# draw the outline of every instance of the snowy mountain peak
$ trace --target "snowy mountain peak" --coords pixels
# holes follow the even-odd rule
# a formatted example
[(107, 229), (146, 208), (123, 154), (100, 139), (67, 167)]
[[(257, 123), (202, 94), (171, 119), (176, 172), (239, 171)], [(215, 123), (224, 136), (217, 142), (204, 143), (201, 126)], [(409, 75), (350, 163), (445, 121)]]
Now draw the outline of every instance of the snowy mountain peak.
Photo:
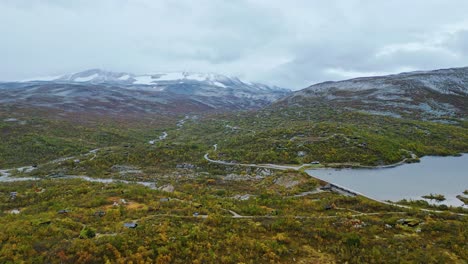
[(125, 73), (119, 73), (106, 71), (98, 69), (91, 69), (86, 71), (70, 74), (64, 75), (56, 79), (48, 80), (53, 81), (76, 82), (87, 82), (96, 83), (111, 82), (115, 82), (119, 80), (125, 80), (125, 78), (121, 78), (126, 76), (130, 77), (130, 75)]
[(265, 106), (289, 94), (290, 90), (280, 88), (257, 83), (244, 82), (236, 78), (213, 73), (171, 72), (162, 72), (140, 75), (122, 72), (113, 72), (97, 69), (91, 69), (84, 71), (55, 77), (41, 78), (19, 82), (0, 83), (0, 103), (20, 102), (37, 107), (45, 106), (60, 109), (77, 109), (77, 111), (100, 111), (121, 114), (122, 109), (140, 113), (155, 112), (181, 113), (249, 109), (257, 109)]
[(206, 86), (210, 86), (220, 88), (233, 88), (237, 87), (248, 88), (255, 90), (270, 91), (275, 91), (280, 90), (285, 92), (289, 90), (273, 86), (270, 86), (258, 83), (244, 82), (235, 77), (230, 77), (214, 73), (177, 72), (159, 72), (152, 74), (143, 74), (139, 75), (130, 73), (105, 71), (100, 69), (91, 69), (85, 71), (53, 77), (33, 78), (22, 82), (32, 82), (36, 81), (62, 83), (78, 83), (101, 84), (105, 84), (127, 86), (165, 86), (177, 84), (198, 84)]
[(235, 79), (221, 75), (212, 73), (202, 73), (180, 72), (160, 72), (155, 74), (147, 75), (134, 75), (133, 78), (135, 80), (134, 84), (152, 85), (153, 84), (163, 82), (171, 82), (178, 81), (182, 82), (189, 81), (204, 82), (216, 86), (225, 88), (226, 86), (223, 82)]

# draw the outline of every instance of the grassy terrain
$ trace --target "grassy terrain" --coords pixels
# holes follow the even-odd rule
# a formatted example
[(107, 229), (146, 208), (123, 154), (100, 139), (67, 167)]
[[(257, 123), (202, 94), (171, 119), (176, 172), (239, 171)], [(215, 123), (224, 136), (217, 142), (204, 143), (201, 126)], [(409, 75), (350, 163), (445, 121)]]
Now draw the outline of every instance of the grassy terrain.
[(350, 165), (380, 165), (396, 163), (405, 159), (411, 160), (411, 152), (418, 156), (429, 155), (453, 155), (468, 151), (468, 127), (466, 122), (459, 125), (452, 125), (430, 122), (371, 115), (355, 112), (346, 112), (325, 108), (298, 109), (292, 108), (285, 109), (267, 109), (258, 112), (242, 113), (235, 116), (216, 117), (205, 121), (188, 124), (186, 132), (180, 135), (180, 141), (197, 140), (205, 145), (218, 144), (218, 152), (212, 152), (210, 156), (218, 159), (248, 163), (256, 163), (299, 164), (317, 161), (326, 164), (342, 163)]
[[(172, 193), (149, 189), (139, 185), (89, 183), (79, 180), (44, 180), (36, 182), (5, 183), (0, 186), (0, 223), (4, 228), (0, 235), (0, 262), (101, 263), (107, 262), (126, 263), (207, 263), (289, 263), (293, 262), (306, 263), (382, 263), (420, 262), (427, 263), (461, 263), (468, 258), (466, 244), (467, 234), (465, 217), (443, 214), (436, 215), (382, 205), (360, 198), (347, 197), (325, 192), (299, 197), (292, 196), (306, 190), (316, 189), (317, 183), (308, 177), (294, 172), (278, 172), (263, 179), (251, 180), (240, 178), (232, 181), (223, 176), (201, 176), (170, 179), (175, 189)], [(251, 194), (250, 198), (244, 201), (236, 199), (236, 194)], [(134, 222), (139, 225), (134, 229), (124, 228), (123, 223)], [(247, 218), (232, 218), (231, 210)], [(12, 191), (19, 192), (15, 200), (7, 195)], [(414, 226), (401, 223), (400, 219), (408, 219)], [(20, 214), (9, 214), (12, 209), (20, 209)], [(331, 203), (334, 207), (328, 211), (324, 208)], [(63, 209), (70, 210), (64, 214), (57, 213)], [(105, 215), (97, 215), (101, 210)]]
[[(161, 118), (150, 120), (146, 119), (138, 120), (108, 120), (104, 118), (94, 117), (68, 118), (53, 116), (49, 113), (37, 112), (19, 112), (9, 109), (0, 109), (0, 168), (8, 168), (43, 163), (61, 157), (83, 153), (101, 147), (144, 142), (158, 136), (160, 132), (158, 128), (167, 126), (175, 121), (169, 118)], [(87, 122), (81, 122), (83, 118)]]
[[(327, 108), (293, 108), (270, 108), (259, 111), (196, 117), (153, 118), (108, 120), (96, 117), (64, 118), (53, 117), (48, 113), (31, 113), (8, 109), (0, 111), (0, 165), (2, 169), (35, 164), (40, 165), (30, 173), (12, 171), (15, 176), (35, 176), (42, 180), (6, 183), (0, 185), (0, 263), (188, 263), (463, 263), (467, 258), (467, 217), (455, 214), (465, 212), (462, 208), (432, 207), (445, 213), (436, 213), (381, 204), (359, 197), (347, 197), (328, 192), (315, 192), (321, 183), (300, 172), (245, 168), (208, 163), (202, 156), (208, 152), (213, 159), (246, 163), (301, 164), (319, 160), (322, 165), (337, 166), (381, 165), (418, 160), (413, 155), (454, 155), (468, 150), (468, 123), (458, 120), (455, 125), (370, 115)], [(154, 182), (158, 188), (151, 189), (138, 184), (88, 182), (77, 179), (57, 179), (64, 175), (86, 175), (92, 177)], [(429, 208), (429, 204), (421, 202), (403, 202), (414, 207)], [(134, 229), (123, 227), (129, 221), (139, 225)], [(74, 158), (54, 162), (50, 160), (70, 156)], [(168, 133), (167, 139), (158, 139), (163, 131)], [(18, 192), (16, 198), (10, 198), (10, 192)], [(98, 149), (96, 153), (85, 154), (93, 149)], [(157, 139), (152, 145), (147, 141)]]
[[(221, 114), (212, 116), (187, 119), (181, 128), (176, 126), (177, 118), (164, 119), (103, 122), (99, 120), (90, 125), (67, 120), (38, 117), (21, 117), (15, 122), (6, 122), (7, 114), (0, 115), (0, 131), (2, 138), (0, 145), (0, 169), (21, 165), (39, 164), (51, 159), (84, 152), (101, 147), (120, 147), (114, 151), (116, 158), (100, 160), (109, 163), (126, 161), (139, 165), (149, 166), (157, 163), (156, 167), (173, 167), (179, 162), (203, 163), (203, 154), (210, 150), (210, 158), (246, 163), (302, 164), (317, 161), (330, 166), (355, 166), (364, 165), (373, 166), (397, 163), (403, 160), (412, 161), (412, 153), (418, 157), (426, 155), (453, 155), (468, 151), (468, 125), (466, 121), (459, 121), (457, 125), (379, 116), (327, 108), (283, 108), (265, 109), (261, 111), (232, 114)], [(170, 134), (167, 139), (150, 147), (148, 141), (157, 138), (164, 130)], [(218, 145), (218, 150), (214, 153), (213, 144)]]

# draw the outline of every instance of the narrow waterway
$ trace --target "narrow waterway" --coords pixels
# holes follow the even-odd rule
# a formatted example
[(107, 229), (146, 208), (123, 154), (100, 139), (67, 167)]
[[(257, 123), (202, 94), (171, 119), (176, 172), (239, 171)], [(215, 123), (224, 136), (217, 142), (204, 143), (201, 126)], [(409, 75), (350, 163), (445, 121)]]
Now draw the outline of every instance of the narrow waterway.
[[(48, 178), (51, 179), (58, 180), (75, 179), (79, 179), (90, 182), (98, 182), (107, 184), (112, 183), (137, 184), (142, 185), (151, 189), (156, 189), (156, 182), (133, 181), (129, 181), (117, 179), (99, 178), (94, 178), (86, 176), (76, 175), (65, 175), (65, 176), (53, 178)], [(8, 171), (4, 170), (0, 170), (0, 182), (14, 182), (34, 180), (42, 180), (42, 178), (28, 177), (11, 177)]]

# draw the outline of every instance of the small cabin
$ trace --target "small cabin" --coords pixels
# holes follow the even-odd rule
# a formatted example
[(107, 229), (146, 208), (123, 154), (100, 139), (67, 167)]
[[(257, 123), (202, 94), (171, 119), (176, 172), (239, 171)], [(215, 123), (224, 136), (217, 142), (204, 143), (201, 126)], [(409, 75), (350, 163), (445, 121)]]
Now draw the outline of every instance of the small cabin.
[(71, 211), (64, 209), (60, 210), (59, 209), (58, 214), (67, 214)]

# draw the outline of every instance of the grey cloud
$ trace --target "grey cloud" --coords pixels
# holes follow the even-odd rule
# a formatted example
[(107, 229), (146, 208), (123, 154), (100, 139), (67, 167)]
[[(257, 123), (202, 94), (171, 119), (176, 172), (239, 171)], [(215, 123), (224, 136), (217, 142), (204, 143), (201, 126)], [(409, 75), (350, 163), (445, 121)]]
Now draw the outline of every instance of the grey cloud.
[(195, 1), (189, 0), (104, 0), (100, 1), (82, 0), (71, 1), (49, 0), (0, 0), (0, 59), (0, 80), (12, 80), (77, 71), (89, 68), (101, 68), (139, 73), (182, 70), (200, 72), (215, 72), (296, 89), (305, 87), (316, 82), (341, 79), (366, 74), (390, 73), (408, 69), (431, 69), (445, 67), (466, 66), (468, 37), (467, 1), (461, 0), (438, 1), (434, 0), (395, 1), (355, 0), (311, 1), (250, 0), (228, 1), (206, 0)]

